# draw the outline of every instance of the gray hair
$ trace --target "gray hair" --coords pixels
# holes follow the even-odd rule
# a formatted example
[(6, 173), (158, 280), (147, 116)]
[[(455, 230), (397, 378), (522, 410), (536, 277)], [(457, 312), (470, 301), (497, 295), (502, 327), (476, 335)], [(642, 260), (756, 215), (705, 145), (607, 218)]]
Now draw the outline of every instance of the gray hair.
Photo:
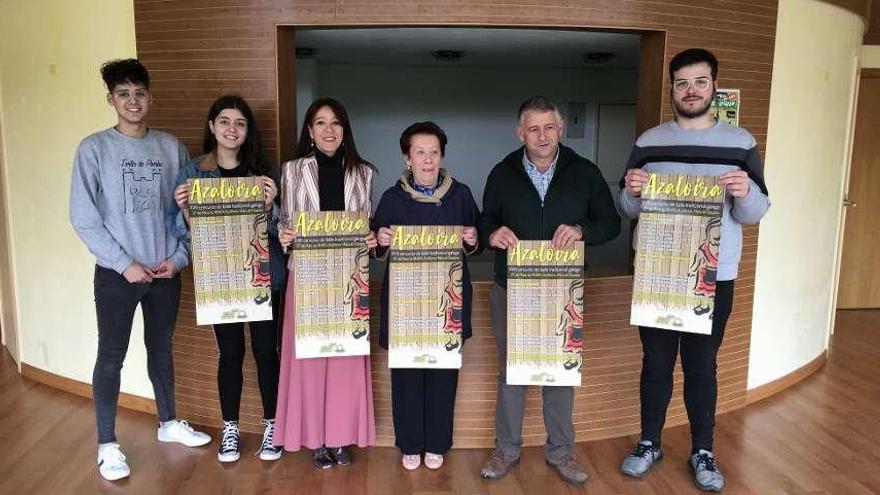
[(549, 99), (543, 96), (537, 95), (529, 98), (521, 104), (518, 113), (518, 124), (522, 126), (524, 115), (527, 111), (548, 112), (554, 112), (559, 122), (563, 121), (561, 114), (557, 106)]

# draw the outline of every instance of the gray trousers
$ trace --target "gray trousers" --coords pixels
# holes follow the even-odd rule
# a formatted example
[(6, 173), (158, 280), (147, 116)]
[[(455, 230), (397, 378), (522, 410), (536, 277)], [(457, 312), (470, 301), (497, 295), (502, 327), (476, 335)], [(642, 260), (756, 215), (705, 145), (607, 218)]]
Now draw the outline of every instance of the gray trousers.
[[(526, 386), (506, 385), (507, 329), (507, 313), (506, 290), (495, 284), (492, 289), (490, 295), (491, 322), (498, 352), (498, 364), (499, 368), (496, 410), (496, 447), (508, 455), (518, 456), (522, 445), (522, 425), (525, 400)], [(548, 436), (544, 449), (546, 459), (557, 460), (571, 452), (575, 437), (572, 421), (574, 388), (569, 386), (546, 386), (542, 388), (544, 426)]]

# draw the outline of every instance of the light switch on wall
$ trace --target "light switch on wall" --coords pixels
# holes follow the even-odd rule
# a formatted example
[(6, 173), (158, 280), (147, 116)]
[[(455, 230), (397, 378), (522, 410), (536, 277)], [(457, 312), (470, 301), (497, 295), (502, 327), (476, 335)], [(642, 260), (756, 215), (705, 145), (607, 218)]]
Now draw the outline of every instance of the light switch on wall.
[(581, 139), (585, 137), (585, 102), (569, 102), (568, 105), (567, 120), (565, 125), (567, 129), (566, 134), (566, 138), (577, 138)]

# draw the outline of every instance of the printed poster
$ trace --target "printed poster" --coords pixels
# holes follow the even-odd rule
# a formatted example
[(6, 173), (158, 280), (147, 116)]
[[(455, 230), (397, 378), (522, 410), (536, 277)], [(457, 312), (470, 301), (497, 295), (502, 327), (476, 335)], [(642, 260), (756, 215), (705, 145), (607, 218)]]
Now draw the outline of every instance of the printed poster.
[(721, 218), (726, 191), (715, 176), (664, 174), (650, 174), (648, 182), (642, 190), (642, 200), (637, 233), (631, 324), (701, 334), (711, 334), (718, 260), (721, 237)]
[(583, 324), (584, 302), (584, 242), (578, 241), (571, 249), (553, 249), (548, 241), (520, 241), (513, 247), (508, 249), (507, 326), (507, 385), (581, 386), (582, 351), (584, 334)]
[(448, 368), (457, 369), (461, 367), (463, 303), (463, 277), (462, 226), (392, 226), (394, 232), (389, 254), (389, 368)]
[(718, 119), (734, 126), (739, 126), (740, 89), (718, 89), (712, 102), (710, 108), (710, 113)]
[(203, 325), (272, 319), (270, 267), (267, 232), (267, 215), (261, 183), (256, 177), (190, 179), (189, 206), (197, 325)]
[(364, 238), (368, 232), (368, 214), (364, 212), (323, 211), (319, 212), (295, 212), (291, 220), (291, 227), (295, 233), (292, 255), (295, 290), (295, 336), (296, 358), (304, 358), (365, 355), (370, 353), (369, 334), (370, 309), (369, 302), (369, 254)]

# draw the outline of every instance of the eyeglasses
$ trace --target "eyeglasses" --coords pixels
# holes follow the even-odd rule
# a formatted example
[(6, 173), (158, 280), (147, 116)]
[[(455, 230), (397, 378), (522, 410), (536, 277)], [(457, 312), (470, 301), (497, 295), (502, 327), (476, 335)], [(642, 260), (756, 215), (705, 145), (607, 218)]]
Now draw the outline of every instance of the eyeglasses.
[(678, 79), (673, 82), (673, 88), (676, 93), (686, 93), (691, 86), (698, 91), (703, 91), (710, 87), (713, 80), (709, 77), (704, 76), (693, 79)]
[(125, 100), (130, 98), (132, 96), (137, 100), (145, 100), (148, 96), (150, 92), (146, 89), (138, 89), (133, 91), (125, 90), (120, 90), (115, 92), (114, 94), (117, 99)]

